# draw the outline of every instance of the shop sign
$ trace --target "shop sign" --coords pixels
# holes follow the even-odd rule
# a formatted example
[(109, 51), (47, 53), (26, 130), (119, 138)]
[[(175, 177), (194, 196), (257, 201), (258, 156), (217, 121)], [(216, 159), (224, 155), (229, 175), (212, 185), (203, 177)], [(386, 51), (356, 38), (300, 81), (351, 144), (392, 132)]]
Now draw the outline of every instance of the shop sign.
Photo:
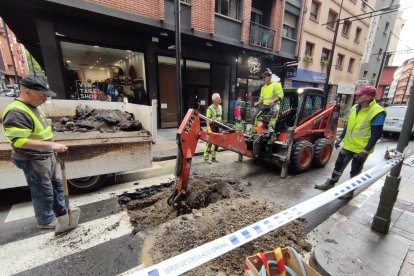
[(377, 29), (380, 17), (378, 16), (373, 16), (371, 20), (371, 22), (368, 33), (366, 41), (366, 43), (362, 58), (362, 63), (369, 63), (369, 61), (371, 57), (372, 50)]
[(296, 78), (297, 76), (297, 71), (298, 69), (296, 64), (295, 66), (293, 66), (287, 67), (286, 78), (289, 79)]
[(100, 94), (101, 94), (99, 90), (91, 86), (90, 85), (89, 83), (82, 81), (78, 81), (77, 79), (76, 83), (76, 87), (78, 95), (78, 98), (81, 100), (97, 100), (97, 95)]
[(352, 84), (343, 83), (339, 83), (338, 86), (337, 90), (337, 94), (345, 94), (352, 95), (356, 90), (356, 85)]
[(326, 79), (326, 73), (313, 71), (297, 68), (297, 74), (295, 78), (293, 78), (293, 80), (305, 82), (318, 83), (324, 83)]
[(242, 57), (238, 65), (238, 74), (237, 72), (238, 77), (242, 78), (253, 79), (260, 79), (260, 75), (263, 70), (264, 70), (265, 66), (261, 60), (257, 57), (249, 56), (251, 57)]

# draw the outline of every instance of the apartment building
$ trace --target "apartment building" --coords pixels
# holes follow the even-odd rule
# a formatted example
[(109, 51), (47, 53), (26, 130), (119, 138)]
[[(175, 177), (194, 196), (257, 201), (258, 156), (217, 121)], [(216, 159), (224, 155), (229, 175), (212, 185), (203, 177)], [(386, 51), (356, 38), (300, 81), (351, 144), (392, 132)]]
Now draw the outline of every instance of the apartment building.
[[(0, 89), (7, 87), (5, 85), (16, 84), (16, 80), (15, 73), (13, 65), (13, 58), (15, 64), (18, 77), (19, 78), (27, 75), (28, 69), (24, 51), (23, 45), (18, 42), (16, 36), (10, 29), (7, 25), (4, 25), (0, 17)], [(8, 43), (6, 36), (6, 32), (5, 28), (7, 28), (7, 32), (9, 37), (10, 45)], [(10, 47), (13, 54), (13, 56), (10, 55)]]
[[(327, 68), (332, 49), (332, 44), (338, 19), (350, 18), (368, 12), (368, 7), (364, 1), (360, 0), (306, 0), (306, 13), (304, 16), (303, 29), (303, 33), (301, 38), (299, 54), (300, 60), (298, 65), (297, 74), (291, 78), (291, 83), (293, 87), (306, 86), (318, 87), (323, 88), (327, 77)], [(335, 52), (334, 51), (331, 72), (329, 80), (329, 87), (328, 102), (333, 102), (337, 94), (344, 95), (342, 101), (344, 103), (342, 111), (346, 113), (346, 107), (349, 107), (352, 102), (351, 94), (355, 91), (369, 27), (370, 19), (341, 21), (338, 29)]]
[(190, 0), (180, 1), (182, 64), (182, 91), (176, 92), (175, 31), (174, 0), (131, 1), (83, 0), (66, 1), (62, 0), (34, 0), (28, 5), (26, 0), (5, 0), (0, 2), (0, 14), (34, 57), (45, 69), (51, 88), (57, 92), (59, 98), (89, 99), (90, 95), (78, 88), (90, 85), (104, 92), (110, 87), (115, 87), (119, 93), (139, 95), (137, 103), (148, 104), (153, 100), (158, 100), (159, 128), (176, 127), (179, 123), (180, 113), (191, 107), (198, 107), (203, 113), (211, 102), (212, 93), (217, 92), (221, 93), (225, 120), (232, 120), (232, 102), (238, 95), (251, 102), (258, 96), (261, 83), (260, 74), (267, 66), (283, 78), (285, 63), (297, 60), (302, 18), (303, 0)]
[[(357, 88), (367, 85), (377, 86), (379, 82), (383, 67), (387, 62), (387, 52), (391, 52), (394, 47), (394, 43), (392, 41), (399, 34), (399, 30), (396, 30), (397, 34), (393, 32), (398, 15), (397, 11), (387, 13), (380, 12), (375, 14), (381, 14), (381, 15), (370, 18), (370, 26), (365, 47), (358, 79), (358, 84)], [(371, 6), (368, 4), (364, 5), (370, 10), (385, 10), (389, 7), (397, 7), (401, 0), (383, 0), (381, 1), (377, 1), (375, 5)]]

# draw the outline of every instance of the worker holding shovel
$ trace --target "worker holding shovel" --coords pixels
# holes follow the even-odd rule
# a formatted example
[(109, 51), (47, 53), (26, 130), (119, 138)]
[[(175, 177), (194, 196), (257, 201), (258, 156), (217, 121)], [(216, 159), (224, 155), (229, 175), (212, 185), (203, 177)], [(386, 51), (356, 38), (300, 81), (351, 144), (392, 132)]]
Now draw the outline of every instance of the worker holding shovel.
[(31, 192), (32, 203), (39, 229), (55, 229), (56, 234), (64, 233), (77, 227), (80, 214), (80, 209), (69, 209), (66, 201), (63, 184), (58, 172), (55, 153), (66, 152), (68, 148), (64, 145), (53, 141), (54, 135), (51, 126), (39, 107), (50, 97), (57, 95), (48, 89), (47, 84), (35, 77), (28, 76), (21, 79), (21, 94), (16, 100), (9, 104), (3, 112), (2, 117), (3, 125), (2, 129), (5, 136), (12, 146), (12, 160), (18, 168), (22, 169), (24, 173)]

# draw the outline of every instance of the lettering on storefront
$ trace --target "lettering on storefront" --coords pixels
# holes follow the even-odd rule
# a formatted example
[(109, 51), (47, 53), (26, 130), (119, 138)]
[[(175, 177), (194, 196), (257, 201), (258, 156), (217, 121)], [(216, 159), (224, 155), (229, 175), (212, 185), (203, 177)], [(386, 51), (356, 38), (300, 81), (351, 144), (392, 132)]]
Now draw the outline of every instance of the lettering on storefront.
[(96, 100), (97, 98), (98, 90), (90, 85), (89, 83), (82, 81), (76, 81), (76, 87), (78, 95), (78, 98), (81, 100)]

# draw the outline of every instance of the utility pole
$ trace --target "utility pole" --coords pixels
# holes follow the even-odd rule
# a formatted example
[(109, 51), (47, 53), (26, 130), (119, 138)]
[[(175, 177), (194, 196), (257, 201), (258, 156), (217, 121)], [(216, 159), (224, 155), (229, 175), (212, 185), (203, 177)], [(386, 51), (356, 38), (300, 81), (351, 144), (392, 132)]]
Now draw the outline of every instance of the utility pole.
[(178, 112), (177, 116), (178, 122), (181, 122), (183, 118), (183, 109), (182, 86), (182, 74), (181, 61), (181, 40), (180, 25), (181, 27), (180, 20), (180, 0), (175, 0), (175, 44), (176, 66), (176, 85), (178, 104)]
[[(391, 170), (390, 175), (387, 176), (383, 187), (381, 191), (380, 200), (378, 207), (371, 226), (372, 229), (379, 232), (383, 234), (387, 234), (390, 226), (393, 207), (398, 195), (401, 178), (400, 174), (403, 162), (401, 162)], [(397, 147), (397, 152), (403, 152), (407, 146), (410, 139), (411, 133), (413, 127), (414, 121), (414, 100), (410, 97), (401, 132), (398, 142)], [(410, 95), (413, 95), (414, 91), (414, 86), (412, 86), (410, 91)]]
[(336, 25), (335, 26), (335, 30), (333, 39), (331, 49), (329, 60), (327, 68), (327, 73), (325, 82), (324, 86), (325, 100), (324, 106), (326, 106), (329, 92), (329, 82), (332, 66), (337, 37), (338, 32), (340, 23), (340, 18), (342, 10), (344, 0), (342, 0), (340, 6), (340, 8), (337, 21), (336, 19), (335, 21)]
[(19, 80), (17, 71), (16, 66), (14, 59), (14, 55), (12, 50), (8, 33), (8, 29), (6, 24), (4, 20), (2, 18), (2, 22), (5, 33), (6, 39), (8, 45), (9, 51), (11, 57), (12, 63), (14, 69), (15, 81), (18, 86), (18, 87), (20, 91), (20, 82)]

